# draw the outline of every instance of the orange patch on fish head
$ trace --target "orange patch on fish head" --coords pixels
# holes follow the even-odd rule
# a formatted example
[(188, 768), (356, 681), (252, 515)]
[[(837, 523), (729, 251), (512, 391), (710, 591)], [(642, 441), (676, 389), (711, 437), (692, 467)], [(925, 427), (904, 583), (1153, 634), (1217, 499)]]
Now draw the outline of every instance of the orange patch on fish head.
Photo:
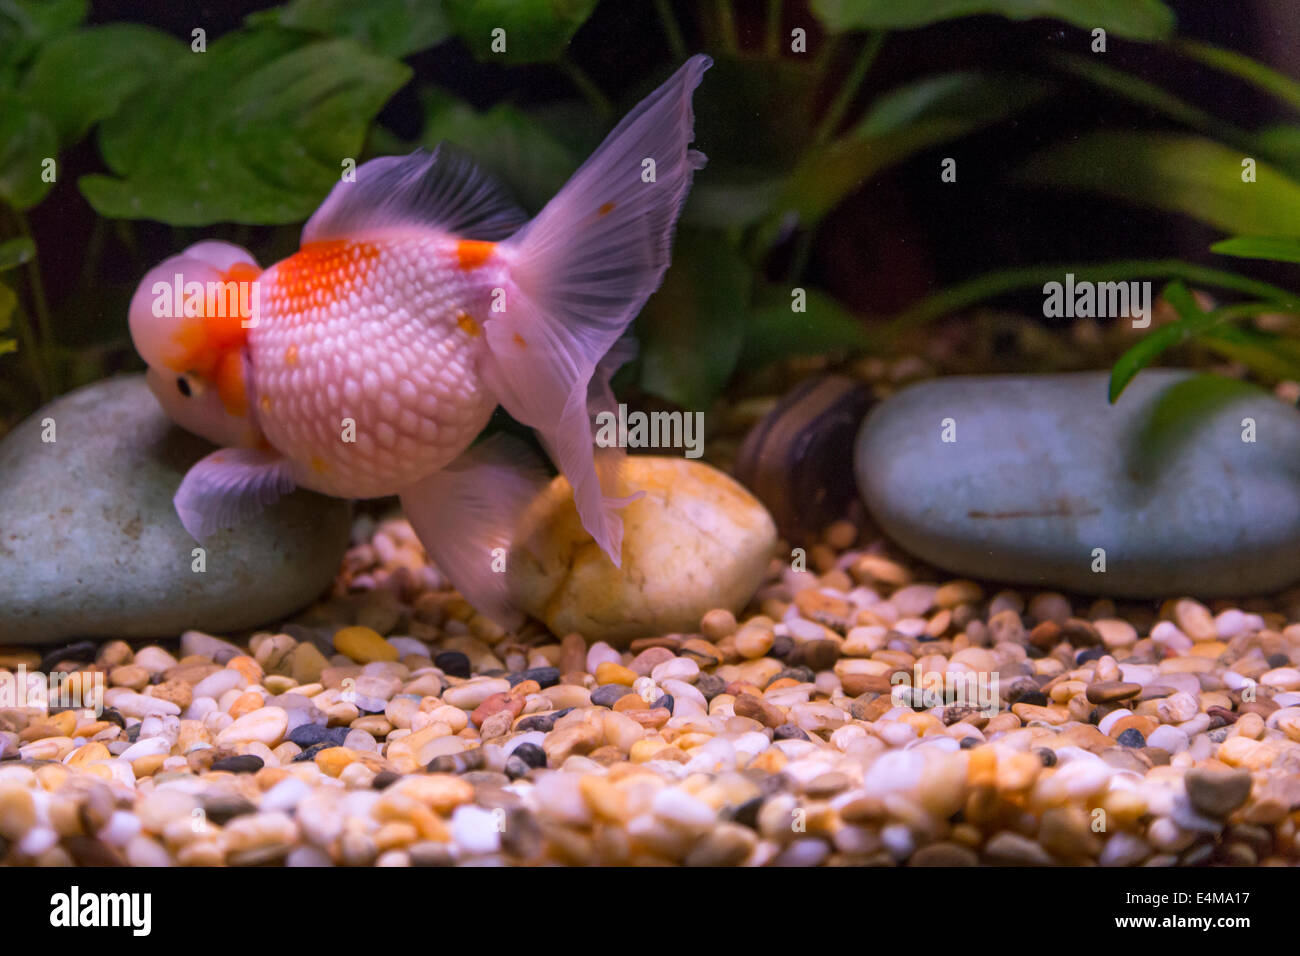
[(234, 350), (230, 350), (223, 353), (216, 367), (214, 379), (218, 394), (225, 409), (229, 414), (239, 417), (246, 417), (248, 410), (248, 399), (241, 352)]
[(471, 270), (481, 267), (492, 255), (496, 247), (496, 243), (488, 241), (472, 240), (459, 240), (456, 245), (456, 254), (459, 268), (463, 270)]

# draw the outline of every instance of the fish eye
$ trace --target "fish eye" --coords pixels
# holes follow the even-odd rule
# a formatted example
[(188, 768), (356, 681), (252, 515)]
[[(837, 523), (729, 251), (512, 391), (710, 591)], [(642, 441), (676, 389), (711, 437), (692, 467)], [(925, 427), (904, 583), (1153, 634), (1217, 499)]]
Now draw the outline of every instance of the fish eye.
[(186, 376), (182, 375), (177, 378), (176, 384), (179, 391), (183, 396), (188, 398), (192, 396), (192, 390), (189, 382)]

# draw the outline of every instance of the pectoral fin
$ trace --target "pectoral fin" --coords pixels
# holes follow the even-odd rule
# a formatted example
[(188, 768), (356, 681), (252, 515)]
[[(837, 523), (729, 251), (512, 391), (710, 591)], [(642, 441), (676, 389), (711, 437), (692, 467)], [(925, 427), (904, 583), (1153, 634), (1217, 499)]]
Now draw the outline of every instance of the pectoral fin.
[(255, 449), (222, 448), (206, 456), (189, 469), (174, 497), (174, 503), (182, 524), (192, 536), (201, 541), (217, 531), (235, 526), (253, 517), (295, 487), (288, 461), (277, 453)]

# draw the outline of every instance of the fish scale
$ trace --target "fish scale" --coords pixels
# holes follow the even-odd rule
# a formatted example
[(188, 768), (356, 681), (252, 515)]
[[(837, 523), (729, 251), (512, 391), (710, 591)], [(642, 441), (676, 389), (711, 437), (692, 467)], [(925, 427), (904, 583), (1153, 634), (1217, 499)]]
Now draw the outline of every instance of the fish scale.
[[(358, 242), (311, 243), (262, 275), (260, 320), (248, 339), (258, 423), (270, 444), (290, 460), (297, 483), (334, 496), (364, 498), (393, 494), (452, 461), (485, 426), (496, 403), (482, 387), (476, 365), (483, 346), (480, 330), (488, 295), (500, 275), (488, 265), (467, 272), (456, 262), (456, 241), (447, 235), (409, 235)], [(345, 419), (355, 421), (355, 442), (344, 442)]]

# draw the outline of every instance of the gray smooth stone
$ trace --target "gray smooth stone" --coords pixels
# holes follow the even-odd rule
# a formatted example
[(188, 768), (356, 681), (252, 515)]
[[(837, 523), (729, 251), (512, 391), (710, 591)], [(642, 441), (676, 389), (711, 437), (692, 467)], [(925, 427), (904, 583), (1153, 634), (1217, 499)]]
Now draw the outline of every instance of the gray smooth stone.
[[(288, 615), (316, 598), (332, 581), (349, 541), (349, 503), (299, 490), (236, 529), (223, 531), (206, 540), (206, 572), (192, 571), (192, 549), (199, 546), (181, 526), (171, 500), (188, 467), (214, 448), (208, 442), (170, 424), (140, 375), (130, 375), (95, 383), (60, 398), (21, 424), (0, 443), (0, 643), (35, 644), (84, 637), (172, 637), (189, 628), (221, 632), (263, 625)], [(42, 443), (43, 419), (56, 420), (56, 442)]]
[[(954, 377), (912, 385), (872, 409), (858, 434), (854, 457), (859, 489), (880, 527), (902, 547), (927, 562), (958, 575), (1116, 597), (1241, 596), (1277, 591), (1300, 579), (1300, 411), (1248, 384), (1177, 370), (1152, 369), (1141, 372), (1113, 406), (1107, 403), (1108, 373)], [(944, 419), (955, 422), (956, 442), (941, 441)], [(1243, 441), (1245, 418), (1255, 419), (1255, 443)], [(1092, 570), (1097, 547), (1105, 550), (1105, 573)]]

